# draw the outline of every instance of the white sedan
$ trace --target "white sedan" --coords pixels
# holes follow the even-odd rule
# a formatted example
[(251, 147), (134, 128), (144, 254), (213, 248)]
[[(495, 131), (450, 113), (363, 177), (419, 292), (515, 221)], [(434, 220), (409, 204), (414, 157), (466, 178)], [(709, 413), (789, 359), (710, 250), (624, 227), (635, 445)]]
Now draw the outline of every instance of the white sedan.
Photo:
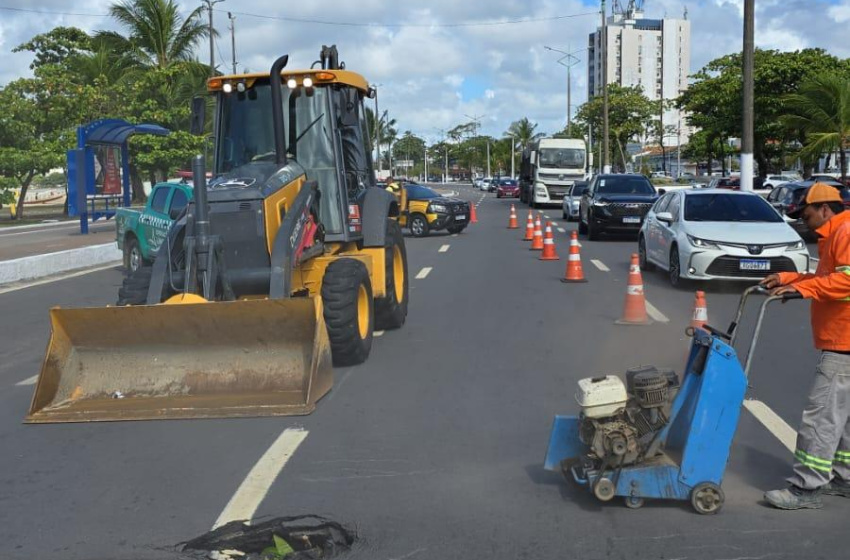
[(805, 242), (782, 218), (775, 209), (758, 194), (724, 189), (699, 189), (666, 193), (650, 209), (640, 230), (638, 251), (642, 270), (650, 270), (657, 266), (667, 271), (671, 284), (676, 287), (683, 280), (757, 280), (776, 272), (806, 272), (809, 265), (809, 255)]

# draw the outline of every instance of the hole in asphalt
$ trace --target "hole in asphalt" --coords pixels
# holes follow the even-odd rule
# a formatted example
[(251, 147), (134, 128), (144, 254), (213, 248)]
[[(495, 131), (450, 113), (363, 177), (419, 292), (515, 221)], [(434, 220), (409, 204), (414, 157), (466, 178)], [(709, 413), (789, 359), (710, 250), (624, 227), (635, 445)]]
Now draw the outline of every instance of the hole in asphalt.
[[(324, 517), (313, 515), (281, 517), (253, 525), (248, 525), (241, 521), (234, 521), (227, 524), (178, 546), (181, 552), (200, 558), (216, 558), (222, 560), (258, 560), (269, 558), (276, 560), (284, 558), (288, 560), (327, 559), (349, 550), (356, 539), (355, 531)], [(285, 541), (292, 551), (286, 554), (263, 552), (276, 547), (275, 536)]]

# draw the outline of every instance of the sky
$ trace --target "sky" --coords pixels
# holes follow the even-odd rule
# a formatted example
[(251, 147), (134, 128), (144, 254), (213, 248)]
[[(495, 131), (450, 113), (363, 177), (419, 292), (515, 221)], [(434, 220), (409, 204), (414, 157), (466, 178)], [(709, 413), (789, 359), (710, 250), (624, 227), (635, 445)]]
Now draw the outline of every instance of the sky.
[[(278, 0), (224, 0), (213, 7), (214, 24), (220, 36), (216, 42), (216, 63), (220, 70), (230, 72), (232, 56), (228, 12), (234, 16), (238, 71), (267, 71), (277, 55), (290, 54), (289, 68), (307, 67), (317, 58), (322, 45), (336, 44), (347, 68), (363, 74), (370, 83), (378, 84), (380, 111), (388, 110), (401, 133), (408, 130), (434, 143), (446, 130), (477, 117), (481, 133), (501, 137), (513, 121), (527, 116), (544, 134), (563, 129), (567, 110), (567, 69), (556, 62), (562, 56), (545, 48), (575, 52), (580, 61), (571, 71), (573, 113), (587, 95), (586, 47), (588, 36), (600, 22), (598, 0), (436, 0), (419, 2), (388, 0), (282, 2)], [(818, 46), (839, 57), (850, 57), (850, 43), (845, 39), (850, 20), (850, 0), (756, 0), (756, 46), (784, 51)], [(11, 53), (14, 47), (59, 25), (74, 26), (87, 30), (122, 30), (107, 14), (111, 0), (0, 0), (0, 85), (29, 74), (30, 53)], [(691, 73), (696, 72), (710, 60), (741, 49), (743, 0), (644, 0), (646, 18), (682, 18), (686, 6), (691, 24)], [(198, 0), (176, 0), (184, 15), (202, 3)], [(198, 45), (198, 59), (209, 62), (209, 43)]]

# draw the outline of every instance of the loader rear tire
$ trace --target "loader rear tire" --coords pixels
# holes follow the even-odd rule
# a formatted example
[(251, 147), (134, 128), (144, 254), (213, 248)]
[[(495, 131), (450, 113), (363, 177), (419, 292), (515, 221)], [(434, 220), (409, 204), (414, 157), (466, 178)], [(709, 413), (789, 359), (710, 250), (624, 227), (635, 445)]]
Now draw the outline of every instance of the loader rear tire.
[(321, 291), (323, 303), (323, 312), (329, 338), (334, 366), (340, 367), (361, 364), (368, 358), (372, 343), (374, 323), (374, 304), (369, 273), (364, 264), (356, 259), (341, 258), (329, 264), (324, 274)]
[(408, 310), (408, 296), (409, 290), (407, 257), (403, 234), (400, 226), (396, 220), (389, 219), (387, 223), (385, 259), (386, 297), (375, 300), (375, 328), (381, 330), (399, 329), (404, 324)]

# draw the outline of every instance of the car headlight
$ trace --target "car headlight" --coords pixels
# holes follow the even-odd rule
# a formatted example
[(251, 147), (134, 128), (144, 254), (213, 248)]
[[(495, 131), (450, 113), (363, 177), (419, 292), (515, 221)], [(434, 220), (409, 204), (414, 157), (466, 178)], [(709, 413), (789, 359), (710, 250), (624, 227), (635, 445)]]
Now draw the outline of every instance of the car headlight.
[(787, 249), (790, 250), (802, 250), (806, 248), (806, 244), (805, 243), (802, 239), (795, 242), (790, 243), (787, 245)]
[(445, 205), (439, 204), (433, 204), (433, 203), (429, 205), (430, 213), (446, 213), (447, 209)]
[(699, 238), (687, 234), (688, 241), (695, 247), (707, 249), (719, 249), (719, 247), (716, 243)]
[(535, 189), (536, 194), (545, 195), (549, 194), (548, 193), (546, 188), (541, 186), (536, 186)]

